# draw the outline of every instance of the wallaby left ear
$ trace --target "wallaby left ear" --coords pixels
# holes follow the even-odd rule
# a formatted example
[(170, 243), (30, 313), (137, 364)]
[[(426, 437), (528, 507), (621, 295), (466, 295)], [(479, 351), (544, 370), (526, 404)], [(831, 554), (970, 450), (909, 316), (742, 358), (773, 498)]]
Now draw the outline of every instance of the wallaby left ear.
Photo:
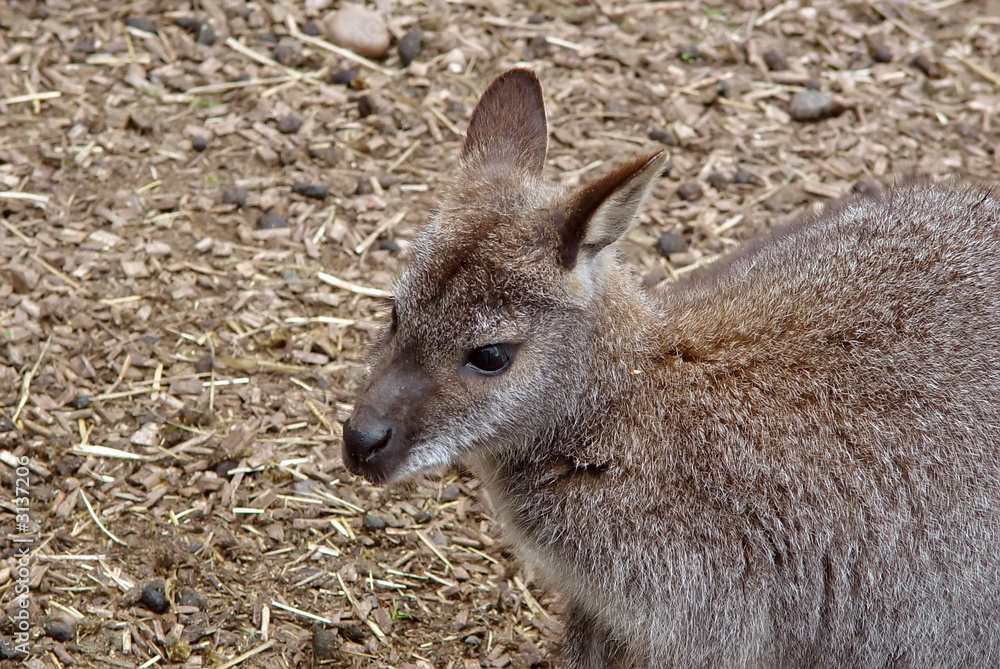
[(562, 238), (562, 260), (565, 267), (571, 268), (575, 265), (581, 253), (592, 256), (619, 239), (628, 229), (639, 208), (646, 199), (662, 174), (667, 160), (667, 155), (663, 150), (651, 155), (638, 157), (597, 180), (583, 187), (572, 195), (566, 208)]
[(522, 167), (539, 174), (544, 166), (547, 150), (547, 124), (541, 85), (536, 75), (531, 70), (515, 68), (501, 74), (486, 88), (475, 108), (468, 128), (461, 155), (464, 161), (478, 160), (482, 163), (494, 163), (510, 167)]

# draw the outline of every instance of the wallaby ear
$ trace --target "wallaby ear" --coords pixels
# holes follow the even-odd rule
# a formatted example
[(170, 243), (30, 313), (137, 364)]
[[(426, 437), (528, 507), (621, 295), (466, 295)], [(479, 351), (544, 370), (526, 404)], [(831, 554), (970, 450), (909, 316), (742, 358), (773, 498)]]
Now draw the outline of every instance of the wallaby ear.
[(547, 148), (547, 128), (544, 104), (540, 82), (534, 73), (525, 69), (511, 69), (501, 74), (487, 87), (476, 106), (469, 124), (461, 156), (464, 161), (476, 160), (522, 166), (538, 172), (543, 169)]
[(582, 252), (591, 256), (619, 239), (628, 229), (639, 208), (651, 192), (662, 173), (668, 156), (663, 150), (651, 155), (638, 157), (582, 188), (572, 195), (564, 213), (562, 261), (567, 268), (572, 268)]

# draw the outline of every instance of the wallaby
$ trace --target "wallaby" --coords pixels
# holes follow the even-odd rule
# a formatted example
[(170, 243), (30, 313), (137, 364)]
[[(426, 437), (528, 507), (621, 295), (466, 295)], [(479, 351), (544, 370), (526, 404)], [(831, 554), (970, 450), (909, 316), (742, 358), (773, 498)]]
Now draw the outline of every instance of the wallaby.
[(911, 183), (842, 202), (783, 226), (689, 279), (652, 291), (645, 291), (614, 248), (664, 169), (664, 153), (640, 157), (572, 193), (543, 179), (548, 130), (540, 85), (532, 72), (517, 68), (500, 75), (484, 92), (472, 116), (454, 179), (447, 185), (396, 286), (391, 320), (377, 340), (354, 413), (343, 426), (346, 467), (373, 482), (394, 482), (462, 459), (480, 476), (496, 515), (519, 558), (567, 601), (563, 662), (568, 669), (722, 667), (942, 668), (1000, 667), (1000, 202), (983, 187)]

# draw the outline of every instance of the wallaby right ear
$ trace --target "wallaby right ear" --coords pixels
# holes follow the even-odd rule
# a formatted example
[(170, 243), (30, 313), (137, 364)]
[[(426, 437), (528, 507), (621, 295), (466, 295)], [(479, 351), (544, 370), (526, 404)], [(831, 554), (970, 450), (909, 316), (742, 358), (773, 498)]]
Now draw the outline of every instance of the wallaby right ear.
[(486, 88), (472, 114), (462, 152), (463, 161), (495, 162), (515, 166), (525, 167), (537, 172), (542, 171), (547, 150), (547, 126), (541, 86), (535, 74), (527, 69), (511, 69), (501, 74)]
[(643, 202), (647, 199), (662, 174), (667, 161), (666, 151), (659, 151), (651, 155), (639, 156), (577, 191), (571, 197), (567, 205), (562, 234), (562, 261), (565, 267), (572, 269), (581, 254), (592, 257), (624, 235)]

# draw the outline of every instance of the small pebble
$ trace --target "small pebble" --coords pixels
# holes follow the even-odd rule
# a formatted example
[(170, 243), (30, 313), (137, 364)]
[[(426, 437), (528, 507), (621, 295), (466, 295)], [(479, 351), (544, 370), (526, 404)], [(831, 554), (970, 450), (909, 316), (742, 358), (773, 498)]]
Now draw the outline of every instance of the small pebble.
[(413, 27), (407, 31), (399, 41), (397, 47), (401, 63), (404, 68), (409, 65), (421, 54), (423, 34), (419, 27)]
[(331, 80), (332, 83), (346, 86), (350, 86), (359, 73), (356, 69), (342, 69), (337, 71), (332, 75)]
[(430, 513), (425, 511), (418, 511), (413, 517), (415, 523), (420, 524), (425, 524), (431, 521), (432, 517)]
[(358, 110), (360, 118), (364, 118), (370, 115), (374, 112), (374, 103), (371, 96), (365, 95), (359, 98), (358, 103)]
[(74, 45), (73, 51), (79, 53), (90, 54), (96, 52), (96, 47), (95, 43), (91, 40), (81, 40)]
[(159, 614), (165, 613), (169, 608), (169, 602), (165, 595), (164, 588), (164, 584), (162, 580), (156, 580), (149, 583), (143, 588), (139, 602), (152, 612)]
[(349, 624), (340, 629), (346, 639), (355, 643), (363, 643), (367, 637), (367, 634), (364, 628), (359, 625), (353, 624)]
[(536, 35), (531, 38), (528, 45), (529, 54), (533, 60), (541, 60), (547, 56), (551, 49), (548, 41), (541, 35)]
[(326, 199), (329, 195), (329, 188), (323, 185), (315, 184), (311, 184), (304, 182), (294, 182), (292, 188), (293, 192), (308, 198), (320, 200)]
[(746, 184), (750, 183), (751, 175), (747, 171), (742, 168), (738, 168), (734, 174), (732, 179), (733, 183), (738, 184)]
[(223, 193), (222, 202), (226, 204), (233, 204), (239, 207), (245, 206), (247, 200), (248, 194), (245, 188), (239, 186), (235, 186), (228, 189)]
[(174, 24), (186, 31), (194, 33), (196, 32), (201, 22), (196, 18), (192, 16), (180, 16), (175, 19)]
[(302, 52), (301, 45), (298, 41), (290, 38), (282, 38), (279, 42), (274, 51), (274, 58), (280, 63), (287, 66), (294, 66), (298, 64), (301, 59)]
[(177, 600), (177, 604), (183, 606), (188, 606), (196, 608), (200, 610), (204, 609), (205, 604), (203, 599), (197, 591), (191, 588), (185, 587), (180, 592)]
[(964, 122), (959, 122), (955, 124), (954, 129), (958, 135), (964, 138), (974, 140), (979, 138), (979, 130), (974, 126)]
[(338, 157), (337, 150), (333, 144), (329, 143), (323, 143), (316, 145), (310, 145), (307, 149), (307, 155), (313, 159), (331, 165), (336, 164)]
[(392, 239), (383, 239), (379, 241), (378, 248), (382, 250), (386, 250), (392, 253), (399, 253), (400, 247), (397, 241)]
[(207, 146), (207, 139), (202, 136), (197, 136), (192, 139), (191, 145), (194, 150), (200, 152), (206, 150)]
[(697, 46), (691, 44), (682, 48), (679, 53), (678, 56), (681, 60), (686, 62), (696, 60), (700, 58), (702, 54), (700, 50)]
[(662, 256), (666, 257), (674, 253), (680, 253), (686, 251), (688, 246), (683, 236), (679, 234), (670, 232), (662, 234), (657, 241), (657, 250)]
[(300, 155), (300, 151), (298, 147), (291, 146), (287, 146), (282, 148), (279, 154), (279, 161), (282, 166), (290, 165), (296, 162)]
[(260, 230), (274, 229), (287, 227), (285, 221), (285, 217), (279, 212), (272, 211), (262, 214), (257, 221), (257, 229)]
[(231, 460), (224, 460), (215, 465), (214, 472), (221, 478), (227, 478), (231, 470), (237, 467), (238, 463)]
[(214, 368), (214, 361), (211, 354), (207, 354), (200, 357), (196, 363), (195, 371), (199, 374), (207, 374)]
[(283, 134), (294, 134), (300, 129), (303, 123), (302, 119), (295, 115), (290, 115), (283, 117), (278, 121), (277, 130)]
[(78, 395), (69, 402), (70, 406), (75, 409), (85, 409), (89, 407), (91, 403), (91, 398), (87, 395)]
[(545, 17), (542, 13), (536, 12), (527, 18), (527, 23), (533, 25), (537, 25), (542, 23), (545, 21)]
[(668, 146), (678, 146), (678, 141), (674, 133), (667, 129), (661, 128), (657, 126), (649, 126), (647, 129), (647, 134), (650, 139), (660, 142)]
[(129, 17), (124, 20), (125, 25), (148, 33), (156, 33), (156, 26), (151, 20), (141, 17)]
[(887, 63), (891, 62), (893, 58), (893, 54), (891, 50), (885, 42), (880, 36), (869, 36), (867, 40), (869, 54), (876, 63)]
[(788, 112), (793, 120), (801, 122), (814, 122), (835, 116), (843, 111), (843, 107), (836, 102), (833, 97), (825, 93), (811, 89), (807, 89), (796, 92), (791, 99)]
[(783, 53), (775, 50), (769, 50), (763, 54), (763, 60), (768, 69), (772, 71), (781, 71), (789, 69), (787, 59)]
[(314, 20), (310, 19), (302, 27), (302, 32), (307, 35), (312, 36), (319, 36), (320, 32)]
[(0, 638), (0, 660), (6, 660), (23, 659), (23, 654), (11, 643), (10, 643), (5, 639)]
[(366, 530), (377, 531), (384, 530), (386, 526), (386, 521), (382, 518), (378, 516), (370, 514), (366, 514), (363, 519), (363, 525)]
[(68, 617), (60, 615), (49, 619), (44, 626), (44, 632), (46, 636), (60, 642), (66, 642), (75, 638), (77, 626), (76, 622)]
[(925, 54), (920, 53), (911, 60), (912, 65), (925, 74), (928, 78), (935, 79), (939, 79), (944, 77), (946, 73), (940, 64), (934, 61)]
[(384, 57), (388, 51), (390, 44), (390, 34), (384, 23), (377, 13), (356, 5), (346, 3), (343, 7), (329, 16), (324, 23), (328, 39), (336, 44), (368, 58), (377, 59)]
[(216, 40), (216, 35), (214, 30), (208, 21), (203, 21), (198, 24), (196, 43), (207, 46), (213, 46)]
[(460, 492), (459, 486), (455, 484), (450, 484), (442, 490), (440, 497), (441, 501), (446, 503), (455, 501), (458, 499)]
[(706, 180), (711, 185), (717, 188), (721, 188), (727, 185), (731, 181), (726, 175), (719, 172), (713, 172), (708, 175)]
[(703, 196), (703, 189), (699, 184), (692, 182), (685, 182), (678, 187), (676, 193), (679, 198), (685, 201), (697, 201)]

